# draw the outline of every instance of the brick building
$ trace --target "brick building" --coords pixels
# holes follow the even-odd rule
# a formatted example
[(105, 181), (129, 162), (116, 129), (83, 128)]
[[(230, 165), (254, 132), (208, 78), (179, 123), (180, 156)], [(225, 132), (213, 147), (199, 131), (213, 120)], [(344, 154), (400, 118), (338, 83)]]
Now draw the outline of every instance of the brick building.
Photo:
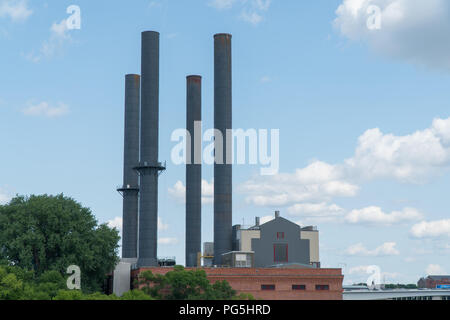
[(438, 286), (450, 286), (450, 275), (438, 275), (434, 276), (429, 276), (425, 278), (421, 278), (418, 282), (418, 287), (421, 288), (436, 289), (440, 287)]
[[(343, 300), (343, 277), (341, 269), (320, 269), (319, 242), (319, 233), (316, 227), (302, 227), (280, 216), (278, 210), (273, 220), (260, 225), (258, 217), (255, 226), (245, 229), (238, 225), (233, 227), (233, 250), (222, 255), (222, 266), (213, 266), (213, 243), (206, 244), (203, 255), (204, 263), (204, 269), (211, 283), (218, 281), (226, 280), (238, 293), (250, 293), (257, 299), (272, 300)], [(116, 268), (114, 275), (114, 292), (119, 296), (130, 289), (130, 277), (132, 285), (141, 272), (150, 270), (155, 274), (164, 274), (174, 269), (165, 267), (139, 267), (131, 261), (122, 268)]]
[[(248, 293), (253, 295), (256, 299), (271, 300), (342, 300), (343, 290), (342, 284), (343, 280), (341, 269), (329, 269), (309, 268), (294, 264), (290, 266), (286, 266), (282, 268), (204, 268), (208, 278), (212, 283), (219, 281), (225, 280), (239, 293)], [(174, 269), (170, 268), (144, 268), (131, 271), (132, 280), (136, 279), (140, 273), (150, 269), (155, 274), (165, 274)]]

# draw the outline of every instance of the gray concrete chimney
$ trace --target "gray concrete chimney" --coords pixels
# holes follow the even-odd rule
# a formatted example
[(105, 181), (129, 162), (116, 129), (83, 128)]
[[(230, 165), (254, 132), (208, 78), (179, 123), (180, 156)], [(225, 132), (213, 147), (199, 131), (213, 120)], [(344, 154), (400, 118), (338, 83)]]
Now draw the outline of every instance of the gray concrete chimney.
[(197, 255), (201, 252), (201, 221), (202, 173), (201, 157), (202, 147), (201, 149), (202, 140), (201, 131), (196, 138), (195, 133), (195, 122), (201, 122), (202, 118), (202, 77), (193, 75), (187, 77), (187, 122), (186, 126), (191, 138), (190, 152), (188, 151), (186, 170), (186, 262), (186, 267), (198, 267)]
[[(214, 37), (214, 128), (220, 131), (224, 139), (223, 140), (222, 150), (218, 150), (218, 138), (215, 139), (216, 147), (216, 157), (222, 153), (223, 159), (216, 159), (214, 166), (214, 265), (222, 265), (222, 254), (232, 251), (232, 167), (231, 163), (226, 164), (231, 155), (230, 149), (227, 153), (227, 129), (232, 130), (232, 55), (231, 40), (232, 36), (229, 34), (216, 34)], [(229, 146), (231, 146), (231, 141), (229, 141)]]
[(149, 267), (158, 265), (157, 257), (158, 217), (158, 177), (160, 172), (166, 169), (158, 160), (159, 142), (159, 39), (160, 37), (158, 32), (150, 31), (142, 32), (141, 81), (141, 125), (140, 162), (137, 169), (140, 175), (139, 225), (139, 240), (138, 267)]
[(123, 195), (123, 214), (122, 237), (122, 259), (128, 259), (137, 258), (138, 224), (138, 208), (139, 178), (138, 174), (134, 169), (139, 161), (139, 128), (140, 92), (140, 75), (130, 74), (125, 76), (125, 121), (124, 144), (124, 163), (123, 186), (117, 190)]

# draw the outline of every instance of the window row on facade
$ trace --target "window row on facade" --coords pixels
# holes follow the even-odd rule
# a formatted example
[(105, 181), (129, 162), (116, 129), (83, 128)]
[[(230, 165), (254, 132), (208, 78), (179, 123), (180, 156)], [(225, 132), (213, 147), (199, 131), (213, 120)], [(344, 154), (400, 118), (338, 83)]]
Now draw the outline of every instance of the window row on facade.
[[(261, 285), (261, 290), (264, 291), (274, 291), (276, 290), (276, 286), (272, 284), (263, 284), (265, 285)], [(292, 286), (292, 290), (295, 291), (303, 291), (307, 289), (306, 285), (293, 284)], [(315, 285), (315, 290), (318, 291), (325, 291), (330, 290), (329, 285)]]

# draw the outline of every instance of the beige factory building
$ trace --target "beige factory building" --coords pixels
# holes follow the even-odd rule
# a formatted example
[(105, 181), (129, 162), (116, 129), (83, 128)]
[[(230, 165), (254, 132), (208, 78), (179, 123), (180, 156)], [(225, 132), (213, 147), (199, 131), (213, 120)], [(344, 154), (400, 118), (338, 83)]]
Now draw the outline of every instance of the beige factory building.
[[(260, 219), (256, 218), (255, 226), (251, 227), (247, 229), (243, 229), (238, 225), (233, 227), (233, 247), (236, 252), (249, 253), (254, 252), (254, 248), (252, 248), (252, 239), (260, 239), (261, 237)], [(319, 241), (319, 232), (317, 226), (308, 226), (306, 227), (300, 228), (300, 236), (299, 234), (301, 240), (309, 240), (309, 265), (314, 266), (312, 267), (320, 268)], [(280, 218), (278, 211), (276, 214), (276, 219)]]

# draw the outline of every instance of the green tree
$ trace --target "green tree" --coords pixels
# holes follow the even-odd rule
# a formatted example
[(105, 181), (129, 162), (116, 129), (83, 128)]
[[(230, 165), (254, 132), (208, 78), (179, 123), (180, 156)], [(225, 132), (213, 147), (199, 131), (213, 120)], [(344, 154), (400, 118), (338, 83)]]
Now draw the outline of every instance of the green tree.
[(211, 285), (209, 281), (206, 276), (206, 272), (203, 270), (191, 270), (187, 271), (181, 266), (176, 266), (173, 271), (169, 271), (165, 276), (169, 292), (166, 297), (166, 299), (171, 300), (185, 300), (197, 298), (200, 298), (202, 294), (209, 290)]
[(239, 295), (232, 298), (234, 300), (256, 300), (252, 294), (244, 293), (243, 293), (239, 294)]
[(236, 291), (231, 287), (227, 281), (217, 281), (212, 285), (210, 289), (205, 291), (204, 293), (203, 300), (229, 300), (236, 296)]
[(23, 281), (18, 278), (16, 274), (8, 272), (8, 270), (4, 268), (0, 268), (0, 300), (19, 300), (23, 297), (24, 293), (24, 286)]
[(151, 296), (145, 293), (144, 291), (140, 290), (133, 290), (126, 292), (121, 298), (121, 300), (155, 300)]
[(60, 290), (57, 295), (52, 299), (55, 300), (61, 300), (65, 301), (80, 300), (85, 300), (84, 297), (83, 293), (79, 290)]
[(34, 273), (30, 271), (22, 270), (21, 268), (10, 266), (0, 266), (0, 300), (42, 300), (49, 299), (49, 295), (45, 292), (41, 292), (37, 289), (34, 277)]
[(50, 196), (46, 195), (25, 197), (17, 196), (8, 204), (0, 207), (0, 260), (27, 270), (33, 270), (38, 278), (47, 271), (56, 271), (63, 275), (69, 265), (78, 265), (81, 270), (82, 289), (86, 292), (100, 291), (107, 273), (113, 270), (118, 260), (117, 256), (119, 236), (117, 230), (109, 228), (106, 224), (99, 225), (90, 209), (84, 207), (72, 199), (62, 195)]
[(114, 300), (119, 300), (119, 298), (114, 294), (110, 295), (106, 295), (102, 293), (97, 292), (85, 296), (83, 299), (84, 300), (97, 300), (101, 301)]
[(37, 279), (35, 287), (35, 295), (39, 297), (40, 296), (39, 300), (47, 300), (51, 299), (57, 295), (60, 290), (66, 289), (66, 281), (60, 273), (56, 271), (46, 271)]
[(151, 270), (147, 270), (140, 274), (138, 279), (135, 284), (137, 286), (146, 294), (151, 297), (159, 300), (164, 299), (164, 294), (168, 291), (164, 289), (167, 287), (167, 280), (165, 276), (160, 274), (154, 275)]
[(173, 270), (168, 272), (164, 275), (155, 275), (150, 271), (146, 271), (140, 274), (139, 279), (136, 284), (140, 287), (143, 292), (155, 299), (170, 300), (229, 300), (234, 299), (249, 300), (254, 298), (250, 295), (244, 295), (236, 296), (236, 291), (231, 287), (227, 281), (219, 281), (213, 284), (210, 283), (204, 270), (186, 270), (181, 266), (176, 266)]

